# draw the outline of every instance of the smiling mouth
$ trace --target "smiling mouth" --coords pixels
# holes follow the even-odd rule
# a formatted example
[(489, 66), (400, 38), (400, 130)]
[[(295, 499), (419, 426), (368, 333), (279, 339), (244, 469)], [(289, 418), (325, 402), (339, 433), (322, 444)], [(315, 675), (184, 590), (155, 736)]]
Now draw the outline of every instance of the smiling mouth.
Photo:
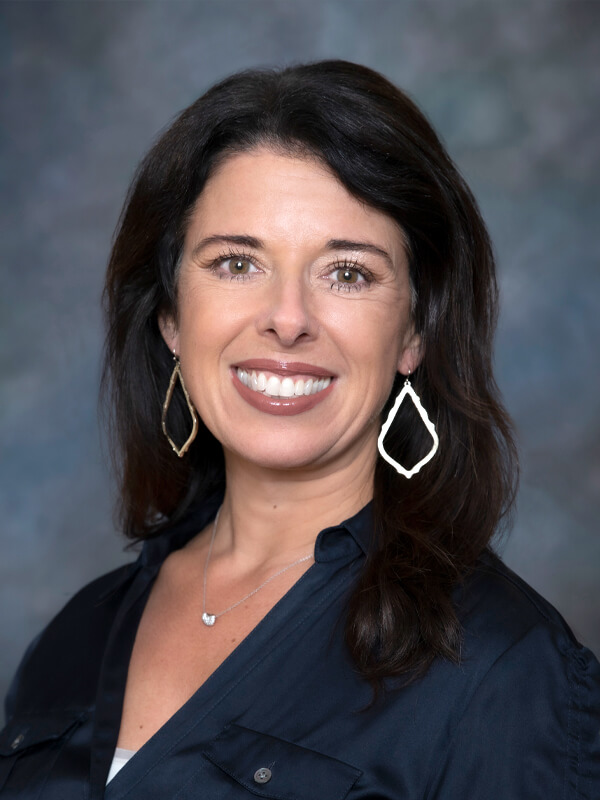
[(281, 377), (269, 372), (244, 369), (238, 366), (235, 373), (242, 384), (252, 391), (268, 397), (280, 398), (289, 398), (315, 395), (325, 390), (331, 383), (332, 377), (315, 378), (309, 377)]

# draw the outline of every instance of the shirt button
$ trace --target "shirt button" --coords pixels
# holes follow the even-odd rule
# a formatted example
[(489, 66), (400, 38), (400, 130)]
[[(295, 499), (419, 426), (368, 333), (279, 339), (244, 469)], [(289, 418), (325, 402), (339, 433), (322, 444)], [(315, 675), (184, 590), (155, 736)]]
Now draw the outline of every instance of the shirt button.
[(22, 742), (24, 741), (25, 736), (21, 733), (19, 733), (12, 742), (10, 746), (13, 750), (17, 749)]
[(254, 774), (254, 781), (259, 784), (265, 784), (271, 779), (272, 775), (271, 770), (265, 767), (261, 767)]

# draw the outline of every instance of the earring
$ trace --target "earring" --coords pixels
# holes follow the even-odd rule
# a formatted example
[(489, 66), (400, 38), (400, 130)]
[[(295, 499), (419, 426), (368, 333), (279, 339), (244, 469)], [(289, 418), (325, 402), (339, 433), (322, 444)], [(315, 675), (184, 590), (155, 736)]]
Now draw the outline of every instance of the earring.
[[(431, 421), (421, 403), (419, 396), (415, 393), (409, 380), (410, 372), (409, 372), (402, 389), (396, 398), (394, 405), (390, 411), (386, 421), (383, 425), (378, 440), (378, 450), (383, 459), (389, 463), (399, 473), (410, 479), (415, 474), (427, 463), (432, 459), (438, 449), (439, 441), (435, 427)], [(387, 453), (384, 446), (384, 439), (391, 426), (404, 399), (408, 394), (433, 440), (433, 444), (429, 453), (410, 470), (404, 468)]]
[[(198, 429), (198, 422), (196, 412), (185, 386), (180, 367), (180, 361), (173, 350), (175, 365), (172, 372), (163, 407), (162, 416), (162, 430), (177, 455), (181, 458), (186, 453), (196, 436)], [(166, 423), (167, 412), (172, 399), (176, 383), (179, 379), (190, 413), (192, 420), (192, 430), (188, 438), (181, 448), (178, 448), (167, 432)]]

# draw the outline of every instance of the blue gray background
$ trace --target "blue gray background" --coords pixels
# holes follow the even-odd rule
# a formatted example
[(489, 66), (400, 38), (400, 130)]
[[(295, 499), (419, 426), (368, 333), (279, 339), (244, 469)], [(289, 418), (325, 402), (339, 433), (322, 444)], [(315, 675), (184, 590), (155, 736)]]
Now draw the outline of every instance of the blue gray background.
[(0, 322), (1, 499), (0, 504), (0, 695), (27, 643), (79, 586), (94, 576), (130, 558), (110, 519), (114, 490), (97, 420), (97, 394), (102, 335), (99, 299), (112, 231), (134, 166), (165, 124), (217, 79), (240, 68), (340, 56), (373, 66), (407, 90), (428, 114), (477, 195), (496, 244), (503, 298), (496, 359), (499, 383), (520, 432), (523, 478), (515, 530), (501, 545), (507, 561), (559, 608), (582, 640), (600, 652), (600, 541), (598, 535), (600, 475), (599, 171), (600, 3), (574, 0), (419, 0), (296, 0), (221, 0), (214, 2), (8, 2), (0, 4), (1, 137)]

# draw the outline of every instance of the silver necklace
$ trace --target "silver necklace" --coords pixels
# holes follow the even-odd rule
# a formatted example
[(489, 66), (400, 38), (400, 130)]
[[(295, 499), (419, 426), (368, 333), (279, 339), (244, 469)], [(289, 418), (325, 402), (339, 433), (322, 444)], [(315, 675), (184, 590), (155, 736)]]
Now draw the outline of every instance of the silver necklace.
[(258, 592), (273, 580), (293, 567), (310, 559), (313, 558), (313, 553), (296, 560), (271, 576), (256, 588), (247, 594), (235, 603), (219, 613), (211, 614), (207, 613), (206, 606), (207, 571), (211, 555), (216, 533), (218, 520), (221, 508), (219, 509), (214, 521), (211, 539), (207, 556), (204, 567), (203, 582), (203, 607), (202, 620), (205, 625), (209, 627), (213, 626), (218, 618), (231, 611)]

